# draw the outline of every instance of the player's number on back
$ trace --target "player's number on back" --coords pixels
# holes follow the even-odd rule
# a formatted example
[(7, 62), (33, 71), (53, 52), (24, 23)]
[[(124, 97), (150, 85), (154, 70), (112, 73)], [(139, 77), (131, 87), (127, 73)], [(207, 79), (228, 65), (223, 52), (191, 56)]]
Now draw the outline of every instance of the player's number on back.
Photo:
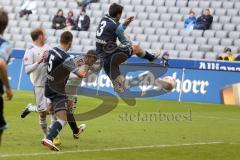
[(49, 59), (48, 68), (48, 72), (51, 72), (53, 65), (53, 61), (55, 57), (54, 55), (51, 55)]
[(102, 21), (98, 30), (97, 31), (97, 36), (101, 36), (106, 25), (106, 21)]

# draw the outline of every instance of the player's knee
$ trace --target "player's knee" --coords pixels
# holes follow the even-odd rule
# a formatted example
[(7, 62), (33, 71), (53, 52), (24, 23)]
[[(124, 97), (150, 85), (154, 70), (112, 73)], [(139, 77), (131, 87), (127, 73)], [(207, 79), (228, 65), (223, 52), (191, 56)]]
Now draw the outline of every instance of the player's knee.
[(58, 117), (57, 122), (61, 124), (62, 127), (66, 125), (67, 121), (65, 120), (59, 119)]
[(142, 50), (139, 45), (132, 45), (133, 52), (131, 53), (136, 54), (138, 54), (142, 52)]

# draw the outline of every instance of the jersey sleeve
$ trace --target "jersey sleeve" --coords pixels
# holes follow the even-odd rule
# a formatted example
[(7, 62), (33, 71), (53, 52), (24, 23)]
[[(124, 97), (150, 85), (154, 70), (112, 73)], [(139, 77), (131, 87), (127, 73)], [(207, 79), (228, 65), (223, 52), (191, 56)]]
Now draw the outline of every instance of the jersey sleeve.
[(73, 58), (69, 56), (69, 57), (66, 58), (63, 63), (63, 66), (69, 70), (71, 72), (75, 73), (80, 69), (78, 68), (77, 68), (74, 62), (74, 59)]
[(33, 54), (31, 50), (32, 49), (27, 49), (25, 52), (23, 60), (24, 62), (25, 67), (27, 65), (35, 64), (34, 63), (34, 59)]
[(11, 55), (12, 50), (12, 46), (7, 42), (4, 42), (0, 47), (0, 58), (2, 58), (7, 64), (7, 62), (9, 59)]
[(126, 36), (125, 36), (124, 32), (127, 27), (126, 25), (122, 24), (121, 24), (117, 27), (116, 32), (116, 34), (118, 38), (119, 41), (124, 45), (131, 45), (131, 40), (130, 42)]

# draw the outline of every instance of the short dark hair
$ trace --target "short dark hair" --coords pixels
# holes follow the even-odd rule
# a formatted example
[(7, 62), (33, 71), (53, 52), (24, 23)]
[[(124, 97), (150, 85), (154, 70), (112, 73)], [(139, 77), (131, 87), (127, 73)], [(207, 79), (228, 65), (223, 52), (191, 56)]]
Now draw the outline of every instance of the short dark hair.
[(4, 34), (3, 33), (6, 28), (8, 24), (8, 20), (9, 21), (7, 12), (2, 9), (0, 9), (0, 18), (1, 16), (0, 21), (0, 34)]
[(44, 35), (44, 33), (42, 29), (38, 28), (31, 31), (31, 37), (33, 41), (36, 41), (39, 37), (40, 35)]
[(61, 34), (60, 42), (63, 44), (69, 44), (67, 43), (72, 42), (73, 38), (73, 36), (71, 32), (70, 31), (66, 31)]
[(114, 18), (116, 18), (118, 14), (121, 14), (123, 10), (123, 6), (120, 5), (116, 3), (114, 3), (110, 5), (109, 10), (109, 15)]

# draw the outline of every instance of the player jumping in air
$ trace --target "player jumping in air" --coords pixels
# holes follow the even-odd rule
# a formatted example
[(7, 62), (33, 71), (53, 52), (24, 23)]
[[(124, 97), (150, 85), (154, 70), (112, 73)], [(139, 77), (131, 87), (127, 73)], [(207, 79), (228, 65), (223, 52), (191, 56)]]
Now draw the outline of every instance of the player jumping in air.
[(7, 127), (7, 124), (4, 118), (3, 111), (4, 105), (2, 96), (4, 92), (4, 85), (5, 87), (6, 96), (5, 99), (7, 100), (11, 100), (13, 95), (12, 94), (11, 88), (9, 83), (7, 71), (7, 64), (10, 58), (11, 50), (12, 49), (11, 45), (7, 41), (2, 38), (3, 33), (6, 28), (8, 24), (8, 17), (7, 12), (6, 12), (1, 9), (0, 10), (0, 51), (0, 145), (1, 143), (1, 139), (3, 132)]
[[(53, 111), (57, 117), (57, 121), (53, 124), (47, 137), (42, 140), (42, 144), (51, 150), (58, 151), (60, 149), (53, 144), (53, 140), (59, 133), (67, 122), (70, 123), (69, 119), (74, 118), (70, 112), (67, 104), (68, 102), (68, 98), (65, 91), (65, 88), (69, 75), (71, 72), (75, 74), (80, 78), (82, 78), (86, 76), (88, 70), (88, 66), (93, 65), (94, 61), (92, 63), (88, 57), (86, 63), (85, 61), (86, 67), (79, 69), (77, 64), (75, 63), (73, 58), (68, 55), (67, 52), (71, 47), (73, 38), (73, 36), (70, 31), (66, 31), (62, 33), (60, 40), (60, 47), (55, 47), (49, 51), (49, 54), (47, 60), (48, 64), (47, 71), (48, 75), (47, 76), (47, 80), (45, 86), (45, 95), (50, 101), (53, 108)], [(78, 130), (80, 132), (79, 127)]]
[[(124, 79), (119, 70), (119, 65), (124, 62), (133, 55), (136, 55), (152, 62), (159, 57), (160, 54), (156, 52), (151, 54), (149, 51), (143, 51), (138, 45), (134, 45), (125, 37), (124, 32), (128, 25), (133, 21), (134, 17), (129, 17), (122, 23), (119, 22), (123, 11), (123, 7), (118, 4), (114, 3), (110, 5), (109, 14), (104, 16), (101, 20), (96, 33), (96, 50), (99, 57), (103, 61), (104, 65), (103, 68), (113, 83), (114, 88), (116, 92), (120, 92), (120, 93), (124, 92)], [(116, 45), (117, 39), (121, 42), (122, 46)]]

